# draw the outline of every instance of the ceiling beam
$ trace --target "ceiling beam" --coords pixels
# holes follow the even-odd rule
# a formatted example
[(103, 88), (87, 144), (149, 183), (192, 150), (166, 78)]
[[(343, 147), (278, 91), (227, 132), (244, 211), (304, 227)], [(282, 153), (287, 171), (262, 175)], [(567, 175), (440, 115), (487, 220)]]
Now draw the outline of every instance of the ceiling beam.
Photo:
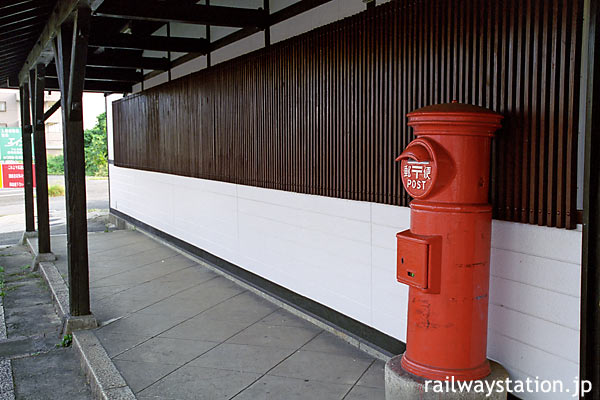
[(100, 47), (116, 49), (135, 49), (161, 51), (167, 51), (187, 53), (193, 52), (198, 53), (207, 53), (210, 45), (206, 39), (200, 39), (177, 37), (172, 37), (152, 36), (151, 38), (145, 37), (138, 37), (133, 35), (119, 34), (114, 36), (98, 35), (90, 38), (89, 46), (96, 47)]
[(48, 64), (53, 57), (51, 49), (51, 42), (54, 38), (61, 24), (70, 17), (79, 0), (66, 0), (62, 1), (58, 1), (36, 44), (32, 49), (27, 58), (19, 74), (19, 80), (21, 84), (28, 80), (29, 71), (35, 64), (40, 63)]
[[(89, 80), (85, 80), (84, 85), (84, 91), (91, 92), (116, 93), (127, 93), (131, 92), (131, 84), (123, 82), (105, 82)], [(47, 90), (59, 90), (58, 78), (46, 78), (45, 89)]]
[(161, 1), (130, 0), (107, 3), (96, 11), (94, 15), (116, 18), (148, 21), (175, 22), (219, 26), (239, 27), (254, 26), (264, 26), (267, 21), (267, 15), (265, 11), (252, 9), (231, 7), (202, 5), (179, 2), (175, 7), (171, 2)]
[[(140, 82), (142, 79), (142, 74), (134, 69), (110, 68), (92, 67), (88, 65), (85, 71), (85, 80), (112, 81), (134, 83)], [(51, 63), (47, 68), (46, 76), (51, 77), (58, 77), (55, 64)]]
[(126, 56), (119, 56), (99, 54), (88, 54), (87, 66), (122, 68), (136, 68), (152, 70), (160, 70), (165, 71), (169, 69), (170, 64), (167, 58), (148, 57)]
[(103, 4), (103, 0), (59, 0), (50, 15), (36, 43), (30, 52), (26, 60), (19, 73), (19, 83), (21, 84), (29, 79), (29, 70), (35, 65), (39, 63), (48, 64), (54, 57), (51, 47), (51, 42), (56, 37), (58, 30), (63, 22), (72, 17), (73, 12), (77, 6), (89, 6), (93, 11)]

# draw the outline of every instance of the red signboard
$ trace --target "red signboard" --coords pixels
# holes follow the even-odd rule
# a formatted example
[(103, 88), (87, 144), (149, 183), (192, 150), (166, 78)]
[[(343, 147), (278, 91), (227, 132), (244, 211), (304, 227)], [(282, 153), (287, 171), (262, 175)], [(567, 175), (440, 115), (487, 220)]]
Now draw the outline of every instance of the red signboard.
[[(20, 188), (24, 187), (24, 181), (23, 164), (2, 164), (1, 167), (2, 171), (1, 176), (1, 188)], [(35, 186), (35, 169), (32, 164), (33, 176), (33, 186)]]

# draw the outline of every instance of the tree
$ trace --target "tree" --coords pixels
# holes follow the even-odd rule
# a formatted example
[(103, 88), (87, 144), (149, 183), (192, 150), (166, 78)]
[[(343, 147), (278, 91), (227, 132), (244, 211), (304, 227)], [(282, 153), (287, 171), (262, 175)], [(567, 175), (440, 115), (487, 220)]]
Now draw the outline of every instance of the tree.
[(107, 151), (106, 117), (106, 112), (97, 116), (97, 122), (93, 129), (84, 130), (84, 143), (86, 175), (99, 176), (106, 176), (108, 172)]
[[(84, 130), (85, 171), (87, 176), (107, 176), (108, 172), (107, 147), (106, 118), (106, 112), (97, 116), (97, 122), (93, 129)], [(64, 162), (63, 155), (48, 157), (48, 174), (64, 174)]]

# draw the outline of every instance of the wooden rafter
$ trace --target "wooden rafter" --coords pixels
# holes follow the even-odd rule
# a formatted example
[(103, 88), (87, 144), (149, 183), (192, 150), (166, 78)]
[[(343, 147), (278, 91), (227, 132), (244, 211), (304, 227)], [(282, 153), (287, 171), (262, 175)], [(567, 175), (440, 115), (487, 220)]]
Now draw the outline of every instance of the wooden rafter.
[[(18, 77), (21, 84), (29, 79), (29, 70), (38, 63), (48, 64), (52, 60), (54, 56), (51, 48), (52, 40), (56, 37), (61, 25), (67, 20), (71, 18), (74, 10), (79, 6), (87, 6), (93, 11), (99, 7), (105, 0), (59, 0), (46, 23), (36, 43), (31, 50), (26, 60), (19, 73)], [(35, 23), (40, 23), (36, 19)]]
[(117, 49), (168, 51), (187, 53), (191, 52), (204, 53), (208, 51), (209, 45), (207, 39), (201, 39), (177, 37), (170, 37), (152, 36), (152, 38), (121, 34), (111, 36), (103, 35), (97, 35), (90, 39), (89, 46)]
[[(142, 78), (142, 74), (134, 69), (116, 68), (107, 68), (88, 66), (86, 68), (85, 77), (86, 81), (128, 82), (139, 82)], [(46, 74), (48, 78), (58, 78), (55, 64), (52, 63), (48, 65)]]
[(171, 2), (130, 0), (108, 3), (94, 13), (96, 15), (114, 18), (129, 19), (146, 21), (177, 22), (195, 24), (236, 27), (257, 26), (264, 26), (267, 21), (267, 15), (265, 11), (233, 7), (199, 5), (180, 1), (175, 8)]

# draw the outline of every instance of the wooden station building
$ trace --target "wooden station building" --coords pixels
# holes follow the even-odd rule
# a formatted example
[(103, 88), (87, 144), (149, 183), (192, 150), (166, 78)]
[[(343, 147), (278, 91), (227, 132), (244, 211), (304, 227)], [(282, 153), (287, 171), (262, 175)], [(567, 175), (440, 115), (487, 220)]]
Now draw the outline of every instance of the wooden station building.
[[(53, 111), (60, 108), (63, 116), (71, 315), (90, 314), (82, 121), (82, 91), (104, 91), (112, 105), (108, 110), (110, 206), (114, 214), (303, 309), (392, 355), (404, 351), (408, 288), (395, 280), (395, 233), (410, 227), (409, 202), (394, 159), (414, 137), (406, 122), (406, 113), (425, 105), (456, 101), (487, 107), (504, 115), (503, 126), (493, 141), (490, 199), (494, 212), (490, 282), (488, 356), (504, 365), (513, 379), (587, 379), (593, 383), (596, 399), (600, 389), (599, 329), (600, 151), (600, 75), (599, 4), (593, 0), (192, 0), (8, 0), (0, 3), (0, 87), (21, 88), (27, 231), (39, 230), (39, 253), (51, 253), (45, 168), (43, 95), (46, 89), (59, 89), (62, 96)], [(34, 226), (31, 161), (31, 142), (35, 142), (38, 224)]]

